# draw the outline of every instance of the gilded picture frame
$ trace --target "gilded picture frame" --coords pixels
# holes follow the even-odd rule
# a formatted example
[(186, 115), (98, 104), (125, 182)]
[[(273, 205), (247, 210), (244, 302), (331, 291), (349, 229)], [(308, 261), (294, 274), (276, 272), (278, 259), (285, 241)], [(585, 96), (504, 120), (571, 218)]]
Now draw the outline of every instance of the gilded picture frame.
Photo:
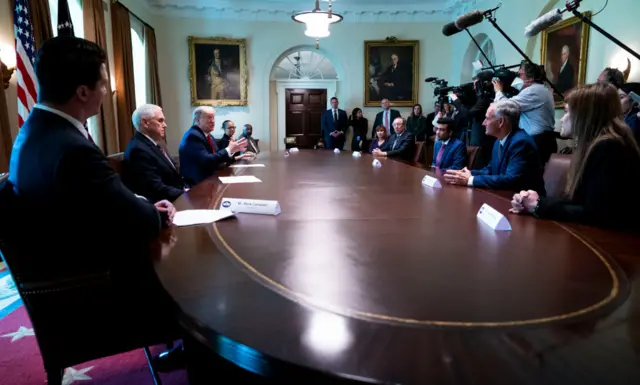
[(246, 39), (235, 39), (220, 37), (208, 37), (210, 38), (188, 36), (191, 101), (192, 106), (248, 106), (248, 72), (246, 50)]
[[(561, 93), (565, 95), (576, 86), (585, 84), (590, 30), (590, 26), (579, 18), (574, 16), (548, 28), (541, 33), (541, 63), (544, 64), (548, 79), (552, 81)], [(561, 98), (554, 93), (555, 108), (562, 108), (564, 104)], [(591, 11), (582, 13), (587, 19), (591, 20)]]
[(401, 107), (403, 106), (410, 107), (418, 103), (419, 91), (419, 40), (399, 40), (394, 37), (388, 37), (384, 40), (364, 41), (364, 48), (365, 61), (364, 76), (365, 107), (379, 106), (382, 99), (388, 99), (393, 106)]

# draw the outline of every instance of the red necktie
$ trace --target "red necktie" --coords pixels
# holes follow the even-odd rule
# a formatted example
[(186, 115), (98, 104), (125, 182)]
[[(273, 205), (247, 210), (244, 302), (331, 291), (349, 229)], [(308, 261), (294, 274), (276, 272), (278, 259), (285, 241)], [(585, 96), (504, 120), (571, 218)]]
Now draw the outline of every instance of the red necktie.
[(214, 154), (216, 153), (215, 146), (213, 139), (211, 135), (207, 135), (208, 141), (211, 146), (212, 150), (212, 154)]
[(95, 143), (90, 134), (87, 132), (88, 138), (89, 139), (91, 143), (95, 144)]
[(436, 158), (436, 167), (439, 168), (446, 145), (443, 143), (442, 143)]

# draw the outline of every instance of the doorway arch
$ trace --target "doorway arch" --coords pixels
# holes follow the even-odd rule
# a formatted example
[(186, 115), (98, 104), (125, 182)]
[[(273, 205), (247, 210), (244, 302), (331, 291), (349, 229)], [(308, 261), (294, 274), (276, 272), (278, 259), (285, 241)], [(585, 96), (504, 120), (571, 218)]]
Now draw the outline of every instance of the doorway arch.
[[(489, 64), (484, 56), (473, 41), (470, 41), (463, 59), (462, 69), (461, 73), (460, 84), (471, 82), (476, 72), (473, 67), (473, 63), (480, 60), (485, 68)], [(491, 63), (496, 64), (496, 54), (492, 40), (484, 33), (480, 33), (474, 37), (491, 62)]]
[(286, 135), (286, 89), (290, 88), (307, 89), (327, 89), (327, 109), (330, 98), (337, 95), (337, 86), (340, 70), (328, 52), (310, 45), (302, 45), (289, 48), (282, 53), (274, 60), (269, 74), (270, 84), (270, 100), (275, 101), (270, 103), (270, 137), (276, 139), (275, 143), (271, 142), (271, 150), (284, 150), (284, 139)]

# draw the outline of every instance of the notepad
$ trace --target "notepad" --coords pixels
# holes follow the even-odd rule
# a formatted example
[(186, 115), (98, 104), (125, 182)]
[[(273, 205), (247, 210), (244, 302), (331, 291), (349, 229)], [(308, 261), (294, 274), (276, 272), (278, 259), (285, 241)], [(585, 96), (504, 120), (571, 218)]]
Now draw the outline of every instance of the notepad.
[(200, 224), (212, 223), (225, 218), (235, 215), (232, 211), (224, 209), (226, 210), (185, 210), (176, 212), (173, 219), (173, 224), (177, 226), (186, 226)]
[(223, 177), (219, 177), (219, 179), (222, 183), (226, 184), (241, 183), (258, 183), (262, 182), (261, 180), (256, 177), (252, 175), (247, 175), (245, 176), (237, 176)]
[(263, 164), (234, 164), (229, 166), (231, 168), (246, 168), (261, 167), (265, 167), (265, 165)]

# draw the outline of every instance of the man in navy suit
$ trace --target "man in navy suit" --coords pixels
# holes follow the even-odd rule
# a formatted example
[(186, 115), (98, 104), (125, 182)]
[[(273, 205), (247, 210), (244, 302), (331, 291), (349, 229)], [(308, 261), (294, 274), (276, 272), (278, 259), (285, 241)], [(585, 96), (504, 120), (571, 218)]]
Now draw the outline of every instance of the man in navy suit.
[(393, 127), (396, 132), (383, 144), (382, 148), (373, 150), (372, 155), (393, 158), (398, 158), (407, 161), (413, 161), (415, 153), (415, 136), (410, 132), (406, 130), (406, 123), (403, 118), (396, 118), (393, 123)]
[[(196, 107), (193, 113), (193, 126), (189, 128), (182, 138), (179, 149), (180, 171), (185, 180), (190, 186), (194, 186), (212, 175), (217, 170), (226, 164), (234, 161), (233, 154), (239, 151), (243, 152), (246, 150), (247, 142), (244, 138), (237, 141), (232, 141), (226, 148), (219, 150), (211, 134), (215, 125), (215, 109), (207, 106)], [(242, 155), (237, 158), (244, 157)]]
[[(160, 234), (162, 226), (171, 223), (176, 208), (168, 201), (153, 202), (137, 196), (125, 187), (101, 150), (92, 141), (85, 127), (86, 120), (99, 113), (109, 80), (106, 67), (107, 57), (103, 49), (93, 42), (75, 37), (57, 37), (43, 42), (35, 59), (35, 72), (39, 85), (38, 100), (18, 134), (11, 154), (9, 179), (3, 191), (11, 194), (12, 210), (4, 210), (0, 219), (9, 223), (0, 234), (6, 250), (17, 250), (22, 264), (33, 267), (21, 273), (22, 280), (40, 283), (51, 287), (63, 285), (69, 292), (76, 293), (83, 319), (70, 319), (67, 313), (61, 310), (59, 301), (39, 302), (40, 310), (59, 315), (50, 319), (48, 326), (54, 330), (57, 324), (73, 323), (79, 335), (90, 335), (103, 328), (112, 327), (105, 336), (115, 333), (130, 341), (132, 349), (139, 342), (148, 345), (176, 339), (178, 327), (176, 308), (160, 286), (151, 264), (149, 245)], [(106, 351), (111, 351), (110, 340), (96, 336)], [(36, 224), (46, 230), (39, 231), (34, 243), (34, 228)], [(67, 348), (73, 350), (75, 346), (71, 341)], [(105, 308), (110, 309), (105, 319)]]
[(325, 111), (322, 116), (321, 121), (321, 126), (323, 134), (323, 138), (325, 143), (325, 148), (331, 150), (337, 148), (341, 150), (343, 149), (345, 142), (345, 133), (348, 127), (348, 119), (346, 111), (338, 108), (339, 102), (336, 97), (332, 97), (330, 101), (332, 108)]
[(376, 139), (376, 134), (375, 132), (377, 127), (381, 126), (385, 127), (387, 131), (387, 135), (390, 137), (394, 132), (394, 130), (392, 126), (394, 121), (401, 116), (400, 112), (394, 109), (391, 109), (389, 100), (385, 98), (381, 102), (381, 107), (384, 109), (376, 115), (373, 126), (372, 133), (372, 139)]
[(496, 137), (490, 164), (483, 169), (470, 171), (466, 167), (462, 170), (448, 170), (443, 177), (448, 183), (474, 187), (513, 191), (530, 190), (545, 192), (539, 155), (534, 140), (523, 130), (518, 128), (520, 113), (519, 105), (514, 101), (507, 99), (493, 103), (488, 109), (484, 123), (486, 130), (486, 134)]
[(451, 118), (444, 117), (437, 120), (436, 136), (438, 140), (435, 145), (432, 166), (444, 170), (450, 169), (453, 170), (460, 170), (466, 167), (467, 157), (467, 152), (465, 144), (451, 135), (455, 131), (454, 127), (455, 121)]
[(152, 201), (156, 201), (165, 199), (173, 202), (187, 190), (187, 186), (178, 171), (173, 161), (165, 150), (160, 144), (164, 139), (166, 124), (165, 118), (162, 110), (158, 105), (146, 104), (137, 108), (132, 115), (132, 120), (134, 127), (137, 131), (129, 143), (124, 153), (123, 172), (123, 179), (126, 185), (134, 192)]

